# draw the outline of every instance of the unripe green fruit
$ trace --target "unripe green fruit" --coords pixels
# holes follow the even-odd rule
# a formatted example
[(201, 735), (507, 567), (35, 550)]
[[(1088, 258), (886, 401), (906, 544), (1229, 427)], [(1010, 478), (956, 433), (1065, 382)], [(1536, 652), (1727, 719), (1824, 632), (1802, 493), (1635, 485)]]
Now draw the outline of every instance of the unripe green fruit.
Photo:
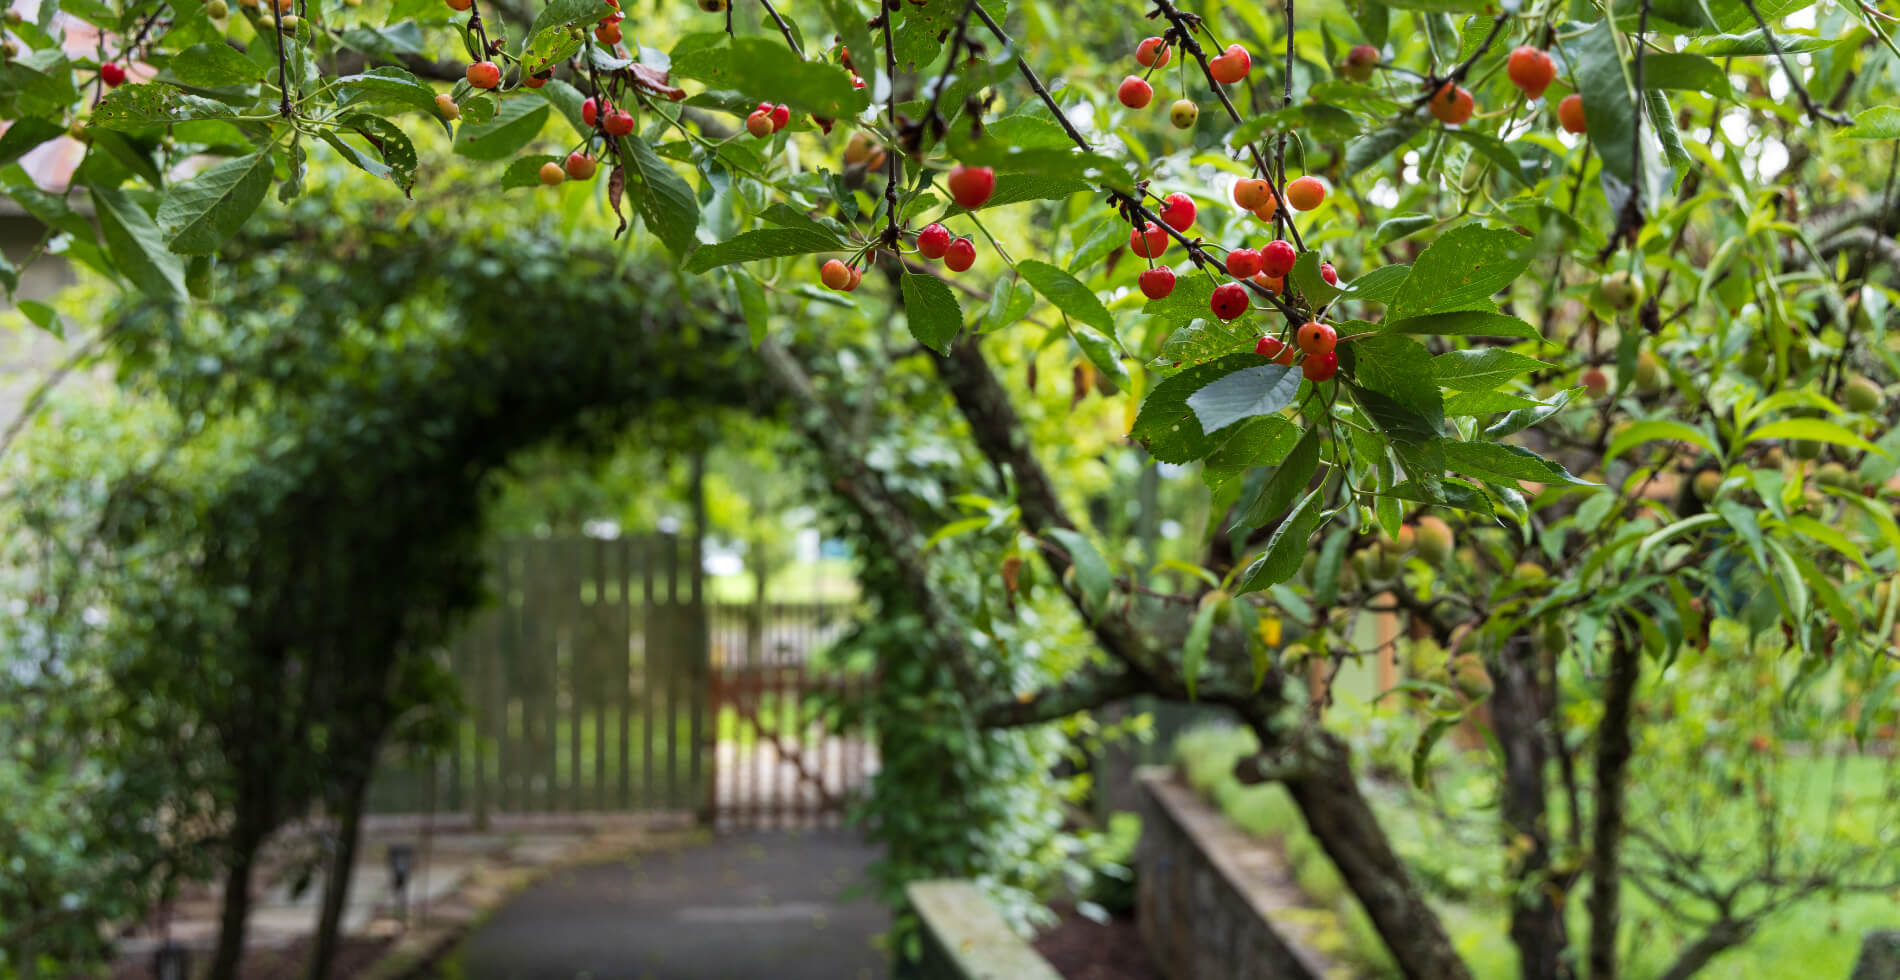
[(1455, 686), (1469, 699), (1479, 700), (1489, 696), (1493, 690), (1493, 682), (1481, 659), (1475, 653), (1460, 654), (1453, 660), (1451, 669)]
[(76, 118), (68, 125), (67, 135), (74, 140), (84, 143), (89, 142), (91, 138), (87, 124), (84, 119)]
[(1811, 352), (1803, 345), (1797, 345), (1789, 349), (1789, 365), (1791, 373), (1795, 375), (1804, 374), (1813, 367), (1814, 358)]
[(1856, 376), (1848, 381), (1843, 390), (1843, 402), (1853, 411), (1872, 414), (1881, 411), (1884, 403), (1884, 394), (1879, 385), (1870, 379), (1863, 376)]
[(1618, 311), (1625, 311), (1634, 308), (1642, 302), (1645, 291), (1640, 281), (1633, 279), (1627, 270), (1618, 270), (1600, 282), (1598, 286), (1599, 294), (1606, 304)]
[(1796, 459), (1811, 461), (1820, 457), (1823, 451), (1823, 445), (1820, 441), (1796, 439), (1789, 442), (1787, 447), (1789, 455)]
[(4, 23), (10, 27), (16, 27), (24, 24), (24, 16), (19, 10), (9, 9), (4, 13)]
[(14, 41), (10, 40), (0, 41), (0, 60), (10, 60), (19, 54), (19, 47)]
[(1170, 122), (1175, 128), (1184, 130), (1192, 128), (1198, 120), (1198, 108), (1197, 104), (1187, 99), (1181, 99), (1176, 101), (1171, 105), (1169, 114)]
[(1710, 502), (1716, 497), (1722, 482), (1722, 474), (1714, 470), (1703, 470), (1695, 475), (1692, 485), (1692, 489), (1696, 497), (1704, 503)]
[(229, 13), (226, 0), (209, 0), (205, 5), (205, 12), (211, 19), (224, 19)]
[(1548, 571), (1542, 566), (1534, 562), (1521, 562), (1515, 568), (1515, 576), (1529, 582), (1543, 582), (1548, 576)]
[(1666, 383), (1667, 374), (1659, 359), (1646, 350), (1638, 355), (1634, 376), (1635, 387), (1642, 393), (1649, 394), (1660, 392)]
[(1740, 363), (1740, 369), (1745, 375), (1758, 379), (1763, 379), (1770, 367), (1770, 362), (1766, 352), (1758, 346), (1751, 346), (1744, 354)]
[(1359, 575), (1349, 562), (1342, 562), (1339, 567), (1338, 584), (1338, 590), (1342, 593), (1349, 593), (1357, 590), (1360, 582)]
[(282, 15), (280, 27), (283, 32), (292, 34), (296, 33), (300, 23), (300, 19), (294, 15)]
[(1420, 557), (1433, 566), (1443, 565), (1452, 554), (1455, 547), (1455, 539), (1451, 527), (1443, 520), (1431, 514), (1419, 519), (1416, 528), (1416, 548)]
[(1844, 465), (1838, 462), (1827, 462), (1818, 467), (1814, 474), (1814, 481), (1824, 486), (1846, 489), (1855, 486), (1852, 476)]
[(1423, 677), (1435, 669), (1440, 670), (1444, 669), (1448, 659), (1446, 652), (1435, 640), (1428, 637), (1411, 641), (1406, 663), (1407, 671), (1410, 676)]
[(1402, 567), (1401, 557), (1399, 553), (1387, 552), (1382, 549), (1375, 554), (1372, 563), (1373, 577), (1381, 580), (1395, 578), (1400, 574)]
[(1310, 656), (1310, 652), (1306, 646), (1296, 642), (1284, 648), (1281, 653), (1281, 663), (1282, 669), (1290, 672), (1299, 668)]

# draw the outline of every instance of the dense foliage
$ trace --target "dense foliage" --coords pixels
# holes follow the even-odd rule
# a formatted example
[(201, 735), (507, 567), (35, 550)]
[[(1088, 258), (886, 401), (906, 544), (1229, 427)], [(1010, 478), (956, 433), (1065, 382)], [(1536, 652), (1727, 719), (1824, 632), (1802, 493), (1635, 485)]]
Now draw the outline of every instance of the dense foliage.
[[(396, 449), (414, 512), (442, 522), (439, 560), (466, 561), (475, 505), (465, 478), (444, 508), (424, 477), (489, 464), (585, 415), (593, 395), (620, 406), (698, 400), (761, 370), (781, 394), (917, 627), (920, 675), (893, 686), (975, 726), (1010, 727), (1052, 720), (1137, 692), (1227, 706), (1258, 738), (1237, 775), (1282, 782), (1402, 972), (1440, 978), (1470, 973), (1360, 788), (1326, 684), (1342, 665), (1406, 651), (1420, 727), (1411, 770), (1423, 783), (1437, 742), (1469, 722), (1494, 736), (1512, 942), (1526, 977), (1617, 974), (1622, 883), (1653, 871), (1693, 879), (1697, 849), (1647, 849), (1629, 793), (1632, 758), (1687, 765), (1646, 732), (1689, 730), (1660, 704), (1687, 649), (1736, 634), (1812, 751), (1844, 751), (1890, 726), (1896, 689), (1892, 406), (1897, 55), (1884, 14), (1868, 5), (1746, 0), (1505, 3), (1421, 0), (1297, 10), (891, 1), (834, 0), (787, 16), (770, 3), (624, 16), (612, 0), (560, 0), (528, 10), (474, 0), (350, 5), (64, 1), (8, 20), (0, 187), (50, 228), (45, 245), (195, 322), (212, 296), (236, 324), (315, 297), (347, 301), (352, 280), (426, 282), (405, 303), (443, 301), (463, 317), (423, 321), (454, 341), (438, 365), (426, 337), (205, 330), (131, 332), (125, 356), (186, 418), (284, 406), (231, 364), (299, 399), (295, 411), (251, 413), (293, 427), (294, 469), (241, 469), (208, 493), (206, 526), (262, 542), (273, 520), (345, 520), (372, 549), (397, 544), (362, 518), (300, 509), (306, 480), (332, 477), (324, 500), (360, 499), (373, 479), (348, 463)], [(246, 269), (216, 260), (271, 192), (293, 201), (322, 153), (424, 199), (381, 212), (449, 206), (422, 160), (438, 127), (465, 163), (453, 193), (572, 213), (599, 164), (611, 229), (663, 245), (670, 272), (501, 250), (485, 261), (532, 275), (417, 275), (434, 257), (378, 239), (371, 219), (281, 250), (359, 243), (370, 260), (341, 279), (223, 292)], [(920, 509), (863, 421), (910, 402), (961, 416), (959, 458), (990, 466)], [(1171, 466), (1195, 466), (1209, 496), (1174, 507), (1168, 547), (1119, 512), (1104, 428)], [(1053, 683), (993, 669), (1015, 625), (1058, 594), (1080, 613), (1099, 656)], [(1759, 907), (1690, 887), (1700, 932), (1668, 972), (1687, 976), (1748, 935)], [(706, 329), (760, 345), (724, 373), (679, 372), (722, 338), (650, 329), (668, 295), (729, 314)], [(90, 220), (15, 164), (29, 149), (80, 138)], [(267, 548), (204, 578), (285, 590), (297, 551)], [(1002, 560), (949, 586), (934, 550), (961, 535), (983, 536)], [(431, 615), (463, 605), (475, 569), (458, 563), (433, 596), (379, 597)], [(1365, 644), (1359, 622), (1374, 611), (1400, 614), (1404, 642)], [(405, 410), (358, 426), (352, 411), (390, 385)], [(624, 347), (566, 327), (576, 319), (623, 325)], [(1865, 869), (1828, 866), (1813, 888), (1844, 888)], [(1037, 387), (1038, 372), (1069, 378), (1067, 400)], [(61, 47), (84, 24), (100, 29), (98, 45)], [(242, 628), (250, 603), (211, 620)]]

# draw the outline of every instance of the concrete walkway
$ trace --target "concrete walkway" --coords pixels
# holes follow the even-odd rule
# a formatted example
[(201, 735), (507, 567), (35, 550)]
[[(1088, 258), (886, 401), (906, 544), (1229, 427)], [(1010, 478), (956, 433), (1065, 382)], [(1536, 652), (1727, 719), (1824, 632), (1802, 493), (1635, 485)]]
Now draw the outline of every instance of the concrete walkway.
[(846, 901), (842, 893), (860, 882), (874, 852), (849, 830), (731, 834), (679, 849), (559, 872), (510, 901), (454, 953), (442, 974), (474, 980), (878, 980), (888, 976), (888, 954), (872, 942), (891, 925), (886, 909), (865, 896)]

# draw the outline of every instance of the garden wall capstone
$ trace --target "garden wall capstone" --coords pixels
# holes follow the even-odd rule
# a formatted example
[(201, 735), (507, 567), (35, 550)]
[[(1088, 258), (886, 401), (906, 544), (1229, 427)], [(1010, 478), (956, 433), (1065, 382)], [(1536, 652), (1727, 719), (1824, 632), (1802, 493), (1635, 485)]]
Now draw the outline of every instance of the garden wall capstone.
[(1316, 980), (1325, 975), (1324, 962), (1301, 943), (1292, 929), (1272, 923), (1274, 912), (1299, 906), (1301, 899), (1285, 872), (1283, 859), (1268, 843), (1243, 832), (1181, 782), (1169, 768), (1143, 768), (1137, 777), (1142, 789), (1142, 835), (1137, 855), (1138, 923), (1152, 958), (1170, 980)]
[(923, 948), (920, 960), (903, 971), (904, 980), (1062, 980), (1059, 974), (1010, 928), (985, 894), (972, 882), (960, 880), (939, 880), (913, 883), (906, 888), (907, 898), (921, 920)]

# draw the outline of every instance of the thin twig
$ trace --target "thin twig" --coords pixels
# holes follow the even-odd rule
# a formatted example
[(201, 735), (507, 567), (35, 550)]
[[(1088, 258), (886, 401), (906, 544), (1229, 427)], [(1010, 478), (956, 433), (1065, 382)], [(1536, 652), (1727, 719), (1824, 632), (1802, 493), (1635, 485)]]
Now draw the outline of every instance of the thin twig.
[(770, 0), (761, 0), (762, 5), (775, 22), (790, 48), (802, 61), (804, 56), (787, 21), (783, 18)]
[(1474, 52), (1444, 75), (1426, 79), (1427, 92), (1413, 101), (1414, 108), (1426, 105), (1435, 94), (1447, 84), (1456, 84), (1465, 78), (1477, 60), (1485, 54), (1498, 36), (1510, 15), (1506, 13), (1500, 13), (1495, 16), (1489, 33)]
[(1838, 126), (1850, 125), (1852, 120), (1844, 116), (1828, 111), (1815, 102), (1760, 12), (1754, 0), (1741, 0), (1760, 28), (1771, 51), (1775, 55), (1804, 109), (1810, 117), (1828, 122)]
[(947, 121), (939, 115), (939, 107), (950, 76), (956, 70), (959, 53), (963, 47), (972, 10), (976, 8), (976, 0), (966, 0), (965, 8), (960, 16), (949, 48), (949, 52), (943, 73), (939, 76), (928, 107), (919, 125), (922, 131), (913, 152), (921, 152), (924, 138), (940, 138), (947, 130)]
[[(897, 187), (901, 170), (901, 154), (894, 149), (888, 156), (888, 171), (885, 192), (887, 212), (887, 225), (883, 236), (885, 245), (896, 252), (900, 242)], [(885, 47), (885, 65), (889, 93), (887, 98), (889, 123), (893, 132), (898, 132), (896, 67), (897, 63), (891, 24), (892, 11), (886, 6), (880, 16)]]
[[(1881, 199), (1881, 204), (1872, 223), (1873, 227), (1863, 252), (1861, 277), (1856, 293), (1864, 290), (1875, 263), (1874, 252), (1885, 231), (1887, 213), (1892, 206), (1896, 175), (1900, 173), (1900, 145), (1896, 145), (1890, 155), (1890, 164)], [(1851, 350), (1856, 325), (1860, 317), (1850, 316), (1844, 328), (1841, 348), (1834, 359), (1830, 369), (1832, 380), (1828, 387), (1830, 397), (1837, 397), (1845, 378), (1845, 362)]]

